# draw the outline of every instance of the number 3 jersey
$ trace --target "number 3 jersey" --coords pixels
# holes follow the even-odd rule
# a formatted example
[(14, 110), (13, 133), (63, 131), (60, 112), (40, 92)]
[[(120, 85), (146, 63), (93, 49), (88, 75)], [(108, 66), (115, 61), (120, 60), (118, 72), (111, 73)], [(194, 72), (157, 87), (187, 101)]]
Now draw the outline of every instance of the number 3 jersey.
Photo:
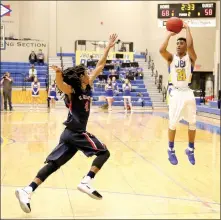
[(192, 73), (193, 69), (190, 58), (188, 55), (188, 54), (181, 58), (179, 56), (175, 55), (173, 56), (173, 60), (170, 65), (169, 68), (169, 74), (170, 72), (169, 79), (169, 85), (171, 85), (171, 83), (174, 87), (183, 88), (187, 88), (191, 82), (192, 77)]
[(90, 106), (91, 98), (92, 94), (91, 87), (88, 85), (86, 89), (80, 94), (71, 93), (71, 98), (69, 106), (69, 111), (67, 120), (63, 123), (66, 127), (74, 132), (85, 132), (90, 112)]

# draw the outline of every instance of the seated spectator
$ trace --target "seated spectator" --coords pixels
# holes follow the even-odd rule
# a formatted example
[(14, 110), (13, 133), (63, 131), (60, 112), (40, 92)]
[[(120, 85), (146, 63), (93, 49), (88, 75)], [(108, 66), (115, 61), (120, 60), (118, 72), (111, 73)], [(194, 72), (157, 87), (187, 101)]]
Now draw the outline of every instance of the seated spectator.
[(29, 70), (29, 77), (25, 79), (25, 81), (32, 82), (33, 82), (35, 77), (37, 77), (37, 70), (36, 70), (34, 65), (33, 64)]
[(33, 50), (29, 56), (29, 61), (31, 64), (35, 64), (33, 63), (37, 62), (37, 57), (34, 51)]
[(109, 76), (113, 76), (117, 75), (115, 70), (113, 68), (111, 71), (110, 69), (110, 73)]
[(29, 77), (34, 76), (34, 77), (37, 76), (37, 70), (36, 70), (34, 65), (33, 64), (29, 70)]
[(126, 78), (130, 80), (134, 80), (135, 79), (135, 75), (130, 69), (129, 72), (126, 74)]
[(125, 75), (121, 72), (119, 75), (119, 80), (124, 83), (125, 79), (126, 79), (126, 75)]
[(140, 79), (144, 79), (143, 78), (144, 73), (143, 75), (143, 69), (141, 68), (137, 68), (138, 75)]
[(94, 59), (93, 60), (93, 55), (90, 55), (90, 58), (86, 61), (93, 61)]
[(38, 64), (40, 64), (44, 65), (44, 55), (41, 49), (39, 49), (39, 51), (37, 55), (37, 60)]

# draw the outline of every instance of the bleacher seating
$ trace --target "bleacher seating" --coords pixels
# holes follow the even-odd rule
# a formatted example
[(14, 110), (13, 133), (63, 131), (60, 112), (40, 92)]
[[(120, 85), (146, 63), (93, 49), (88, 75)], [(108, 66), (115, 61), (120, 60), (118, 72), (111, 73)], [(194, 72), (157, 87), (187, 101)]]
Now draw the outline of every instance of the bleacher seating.
[[(131, 81), (132, 86), (132, 90), (131, 94), (132, 98), (131, 98), (133, 107), (134, 106), (140, 106), (143, 104), (139, 101), (141, 97), (138, 96), (139, 92), (140, 93), (144, 96), (142, 98), (144, 102), (144, 106), (148, 106), (151, 107), (152, 105), (152, 103), (146, 88), (145, 87), (144, 81), (141, 79), (137, 80), (135, 80)], [(105, 92), (104, 88), (98, 87), (98, 80), (97, 78), (94, 82), (93, 100), (97, 100), (95, 101), (93, 101), (93, 105), (98, 106), (100, 106), (106, 103), (105, 101), (98, 101), (100, 96), (105, 96)], [(118, 95), (113, 97), (114, 99), (113, 106), (124, 106), (123, 93), (121, 90), (122, 90), (122, 82), (119, 80), (117, 80), (118, 84), (118, 87), (121, 92), (118, 93)]]
[[(152, 103), (144, 83), (143, 79), (138, 75), (137, 74), (136, 80), (131, 80), (132, 88), (131, 94), (132, 98), (131, 98), (133, 107), (134, 106), (142, 106), (142, 101), (141, 103), (140, 98), (142, 98), (144, 106), (148, 106), (151, 107)], [(100, 84), (99, 86), (99, 81), (97, 78), (94, 82), (93, 99), (93, 105), (100, 106), (106, 103), (105, 101), (100, 101), (99, 97), (105, 96), (105, 89)], [(126, 73), (131, 72), (136, 72), (140, 73), (144, 70), (140, 67), (134, 67), (129, 65), (130, 67), (127, 66), (123, 67), (122, 64), (124, 62), (120, 62), (120, 65), (118, 71), (114, 74), (118, 74), (125, 79)], [(118, 95), (113, 97), (114, 99), (113, 106), (124, 106), (124, 102), (122, 89), (122, 85), (123, 83), (118, 79), (117, 78), (119, 92)], [(110, 71), (107, 65), (107, 68), (104, 68), (103, 73), (103, 75), (106, 76), (106, 80), (107, 76), (111, 75), (111, 69)], [(142, 97), (139, 96), (139, 93), (142, 94)], [(126, 63), (130, 64), (130, 60)], [(111, 63), (113, 63), (117, 60), (112, 60), (115, 61)]]
[(218, 106), (217, 101), (211, 101), (210, 100), (209, 105), (199, 104), (197, 104), (197, 112), (202, 112), (210, 114), (220, 115), (220, 109), (218, 109)]
[[(30, 63), (26, 62), (2, 62), (0, 63), (1, 67), (1, 71), (0, 76), (2, 77), (5, 72), (10, 72), (11, 76), (13, 79), (14, 80), (13, 87), (21, 87), (25, 86), (26, 87), (30, 87), (32, 83), (28, 82), (24, 82), (24, 78), (28, 76), (29, 74), (29, 70), (31, 66)], [(40, 66), (37, 64), (36, 63), (35, 67), (37, 71), (37, 76), (39, 80), (41, 87), (46, 87), (46, 79), (48, 71), (48, 65), (46, 64)]]

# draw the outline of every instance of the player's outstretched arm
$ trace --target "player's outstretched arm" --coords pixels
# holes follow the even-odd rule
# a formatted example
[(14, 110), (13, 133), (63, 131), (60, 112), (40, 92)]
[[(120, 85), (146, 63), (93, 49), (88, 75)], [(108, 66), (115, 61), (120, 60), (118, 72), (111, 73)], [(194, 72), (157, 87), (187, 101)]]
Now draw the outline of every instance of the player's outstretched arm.
[(96, 67), (92, 73), (91, 77), (90, 78), (90, 84), (93, 83), (93, 82), (98, 75), (100, 74), (104, 67), (106, 63), (107, 57), (110, 50), (115, 44), (115, 42), (118, 36), (115, 34), (111, 34), (113, 35), (110, 35), (109, 41), (107, 47), (105, 48), (103, 57), (99, 60), (96, 66)]
[(197, 58), (197, 56), (194, 49), (193, 43), (193, 39), (191, 33), (190, 28), (187, 23), (184, 22), (184, 24), (183, 28), (187, 29), (186, 30), (186, 34), (187, 48), (188, 53), (190, 58), (193, 63), (194, 65)]
[(168, 61), (169, 63), (172, 62), (173, 57), (171, 53), (167, 51), (168, 44), (171, 36), (177, 35), (175, 34), (177, 33), (169, 32), (168, 33), (165, 40), (161, 46), (159, 50), (160, 53), (162, 57)]
[(56, 84), (59, 89), (64, 93), (68, 95), (70, 95), (73, 91), (72, 87), (71, 86), (66, 84), (63, 80), (62, 72), (61, 69), (56, 66), (53, 65), (51, 68), (56, 72)]

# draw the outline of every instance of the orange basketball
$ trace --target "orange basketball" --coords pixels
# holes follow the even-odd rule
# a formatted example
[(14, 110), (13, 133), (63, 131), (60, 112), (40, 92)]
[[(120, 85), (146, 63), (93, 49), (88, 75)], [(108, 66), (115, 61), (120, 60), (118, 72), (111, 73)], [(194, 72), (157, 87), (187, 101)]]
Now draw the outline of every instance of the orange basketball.
[(183, 26), (183, 21), (179, 18), (175, 17), (171, 17), (166, 23), (166, 26), (167, 30), (175, 33), (178, 33), (182, 30)]

